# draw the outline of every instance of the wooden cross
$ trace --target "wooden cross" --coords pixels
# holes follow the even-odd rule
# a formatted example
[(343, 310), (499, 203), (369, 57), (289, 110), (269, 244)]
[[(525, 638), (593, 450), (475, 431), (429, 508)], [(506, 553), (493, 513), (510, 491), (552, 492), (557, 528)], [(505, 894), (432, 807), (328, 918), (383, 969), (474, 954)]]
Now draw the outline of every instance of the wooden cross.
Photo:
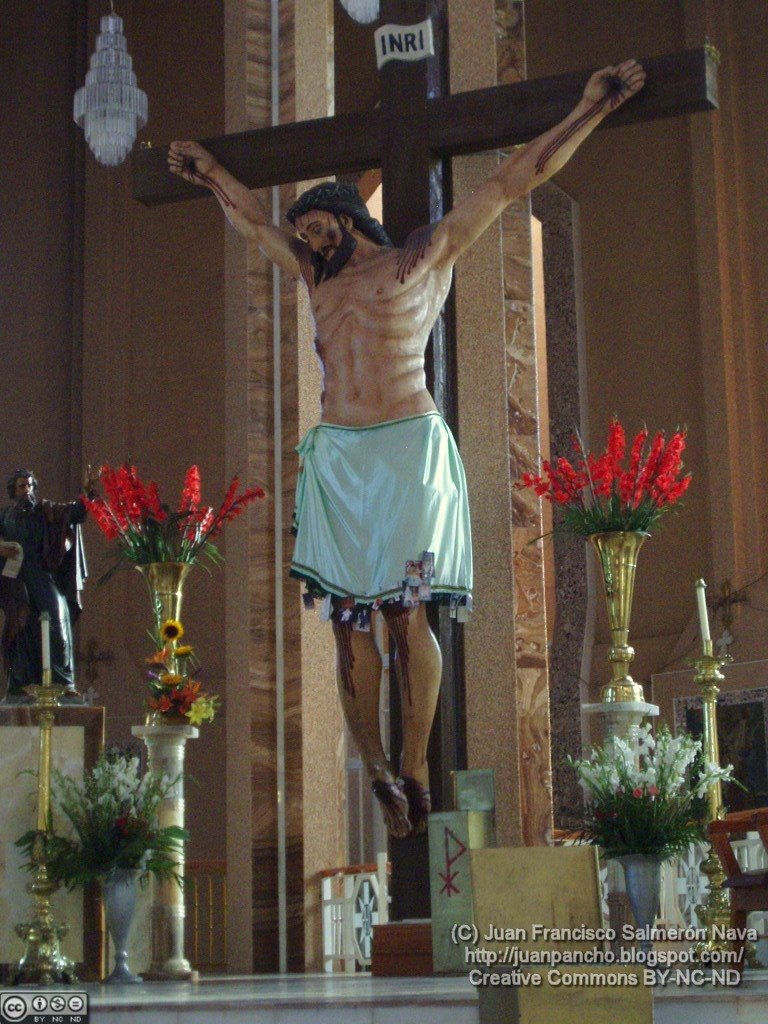
[(91, 688), (99, 680), (98, 667), (99, 663), (110, 664), (114, 661), (114, 655), (111, 651), (99, 649), (98, 641), (93, 637), (88, 640), (84, 654), (79, 648), (75, 651), (74, 658), (76, 665), (85, 664), (85, 678)]
[[(391, 61), (382, 68), (382, 100), (376, 109), (247, 131), (200, 141), (237, 178), (251, 189), (380, 167), (382, 172), (384, 224), (395, 245), (401, 245), (408, 233), (443, 212), (438, 170), (453, 156), (517, 145), (531, 140), (563, 119), (578, 102), (592, 70), (446, 95), (447, 59), (442, 0), (381, 0), (381, 22), (414, 23), (432, 17), (436, 56), (412, 63)], [(600, 123), (599, 130), (717, 108), (715, 63), (705, 47), (662, 57), (640, 59), (648, 77), (643, 91)], [(147, 205), (183, 200), (209, 193), (168, 172), (166, 146), (137, 151), (135, 158), (134, 196)]]
[[(439, 219), (450, 205), (450, 157), (520, 144), (531, 140), (563, 119), (577, 104), (592, 70), (449, 95), (445, 0), (381, 0), (381, 24), (416, 24), (431, 17), (436, 55), (413, 63), (390, 61), (381, 70), (382, 101), (376, 109), (259, 129), (201, 141), (219, 162), (250, 189), (381, 167), (384, 226), (395, 245), (401, 245), (411, 230)], [(705, 48), (668, 56), (641, 60), (647, 74), (645, 89), (603, 121), (600, 127), (614, 127), (716, 108), (716, 76), (713, 62)], [(447, 616), (441, 615), (438, 631), (444, 658), (444, 673), (436, 729), (442, 776), (431, 781), (438, 808), (452, 768), (463, 767), (463, 740), (456, 708), (463, 670), (459, 636)], [(208, 193), (168, 172), (164, 146), (136, 153), (134, 197), (147, 204), (184, 200)], [(438, 321), (427, 354), (427, 379), (439, 408), (455, 427), (453, 345), (446, 341), (446, 323)], [(422, 882), (412, 887), (417, 903), (393, 908), (393, 916), (429, 917), (429, 887)]]

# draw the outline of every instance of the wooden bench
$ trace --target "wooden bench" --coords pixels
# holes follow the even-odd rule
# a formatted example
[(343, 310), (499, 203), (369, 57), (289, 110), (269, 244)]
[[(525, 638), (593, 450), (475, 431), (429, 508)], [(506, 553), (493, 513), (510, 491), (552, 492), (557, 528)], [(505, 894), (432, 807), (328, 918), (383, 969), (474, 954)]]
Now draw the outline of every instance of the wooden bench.
[[(731, 844), (730, 836), (754, 831), (758, 833), (768, 856), (768, 807), (755, 810), (734, 812), (711, 822), (708, 826), (709, 837), (722, 865), (727, 878), (723, 885), (730, 891), (731, 917), (731, 927), (745, 932), (748, 912), (768, 910), (768, 868), (746, 871), (742, 869)], [(736, 952), (742, 952), (744, 937), (733, 939), (733, 947)], [(740, 957), (739, 969), (743, 969), (743, 957)]]

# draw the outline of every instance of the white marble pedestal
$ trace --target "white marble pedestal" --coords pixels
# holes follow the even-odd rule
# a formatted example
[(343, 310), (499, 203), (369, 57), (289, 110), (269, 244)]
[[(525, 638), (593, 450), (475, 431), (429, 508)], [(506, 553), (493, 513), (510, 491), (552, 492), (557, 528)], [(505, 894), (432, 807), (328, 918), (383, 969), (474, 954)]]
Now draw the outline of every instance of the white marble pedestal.
[(603, 741), (606, 744), (616, 737), (626, 741), (632, 746), (636, 746), (639, 726), (644, 717), (656, 717), (659, 713), (659, 706), (641, 701), (623, 701), (619, 702), (604, 702), (582, 705), (583, 714), (600, 716)]
[[(184, 928), (185, 908), (183, 891), (173, 879), (153, 882), (152, 921), (152, 959), (149, 970), (141, 973), (148, 980), (185, 980), (191, 976), (191, 966), (184, 954)], [(183, 828), (185, 819), (183, 772), (186, 742), (199, 736), (199, 729), (190, 725), (158, 724), (132, 727), (132, 734), (145, 742), (148, 752), (148, 770), (175, 780), (167, 798), (160, 804), (158, 824), (162, 827), (174, 825)], [(177, 857), (177, 872), (183, 877), (185, 856), (182, 848)]]

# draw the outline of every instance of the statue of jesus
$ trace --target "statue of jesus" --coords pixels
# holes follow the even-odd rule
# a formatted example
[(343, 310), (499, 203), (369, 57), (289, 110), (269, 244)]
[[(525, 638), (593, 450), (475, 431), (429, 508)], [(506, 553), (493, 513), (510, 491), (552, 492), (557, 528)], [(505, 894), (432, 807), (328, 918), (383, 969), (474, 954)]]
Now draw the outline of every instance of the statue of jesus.
[[(273, 226), (255, 194), (236, 179), (196, 142), (172, 142), (168, 157), (171, 171), (214, 192), (231, 224), (281, 268), (308, 288), (324, 382), (320, 422), (301, 441), (292, 574), (305, 580), (309, 594), (325, 600), (335, 636), (339, 692), (346, 718), (370, 777), (391, 836), (402, 837), (424, 831), (431, 806), (426, 752), (441, 679), (441, 652), (426, 618), (425, 600), (448, 600), (454, 609), (468, 606), (473, 581), (470, 529), (464, 472), (455, 443), (426, 386), (424, 356), (429, 336), (450, 288), (453, 264), (509, 204), (557, 172), (601, 120), (642, 88), (646, 75), (637, 61), (629, 60), (592, 74), (577, 106), (561, 123), (512, 153), (477, 190), (436, 223), (414, 231), (399, 250), (393, 247), (380, 224), (371, 218), (355, 186), (327, 182), (305, 192), (287, 213), (295, 233)], [(390, 764), (383, 748), (379, 725), (380, 659), (370, 622), (379, 613), (396, 645), (403, 712), (401, 765)]]

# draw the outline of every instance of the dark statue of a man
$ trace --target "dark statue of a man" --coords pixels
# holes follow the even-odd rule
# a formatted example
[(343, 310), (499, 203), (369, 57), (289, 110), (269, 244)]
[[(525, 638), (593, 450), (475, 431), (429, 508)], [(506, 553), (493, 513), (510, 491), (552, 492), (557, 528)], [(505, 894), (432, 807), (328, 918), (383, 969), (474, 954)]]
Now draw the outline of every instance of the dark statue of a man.
[[(80, 528), (87, 512), (82, 499), (67, 503), (56, 503), (38, 498), (38, 482), (32, 470), (20, 468), (10, 476), (7, 487), (11, 504), (0, 511), (0, 606), (5, 616), (1, 645), (8, 686), (3, 704), (24, 704), (34, 702), (24, 687), (42, 682), (42, 651), (40, 617), (46, 611), (50, 617), (50, 652), (53, 683), (66, 688), (62, 700), (67, 703), (83, 703), (75, 687), (72, 625), (81, 610), (81, 594), (86, 574), (86, 568)], [(82, 487), (91, 494), (99, 475), (88, 466)]]

